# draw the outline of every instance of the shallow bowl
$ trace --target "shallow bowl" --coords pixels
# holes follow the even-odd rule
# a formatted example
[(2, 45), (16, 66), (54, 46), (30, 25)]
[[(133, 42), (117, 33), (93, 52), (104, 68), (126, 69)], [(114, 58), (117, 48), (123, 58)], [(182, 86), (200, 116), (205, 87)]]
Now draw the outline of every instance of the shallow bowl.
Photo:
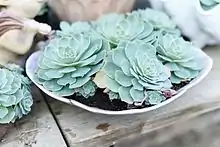
[(42, 86), (37, 83), (34, 79), (34, 74), (36, 70), (37, 66), (37, 61), (42, 51), (38, 51), (32, 54), (28, 59), (26, 63), (26, 72), (28, 76), (38, 88), (39, 88), (46, 94), (53, 98), (68, 104), (79, 107), (86, 110), (91, 112), (96, 113), (111, 115), (120, 115), (135, 114), (142, 113), (154, 110), (170, 103), (178, 98), (179, 98), (189, 89), (198, 84), (207, 76), (211, 69), (213, 64), (213, 60), (201, 50), (199, 49), (198, 48), (197, 53), (203, 62), (204, 62), (205, 66), (202, 70), (197, 77), (198, 78), (193, 79), (190, 83), (178, 90), (176, 95), (175, 95), (169, 99), (161, 103), (154, 106), (149, 107), (140, 109), (133, 109), (129, 110), (115, 111), (105, 110), (93, 107), (88, 106), (74, 100), (58, 96), (47, 90)]

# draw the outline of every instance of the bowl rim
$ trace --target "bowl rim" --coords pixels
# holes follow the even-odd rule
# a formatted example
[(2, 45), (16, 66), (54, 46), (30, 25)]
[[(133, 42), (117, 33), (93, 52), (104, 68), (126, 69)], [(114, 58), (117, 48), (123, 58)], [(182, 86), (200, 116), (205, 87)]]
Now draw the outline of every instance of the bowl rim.
[(25, 64), (26, 70), (27, 75), (34, 84), (42, 91), (47, 95), (55, 99), (71, 105), (73, 105), (81, 108), (94, 113), (110, 115), (123, 115), (134, 114), (138, 114), (154, 110), (161, 107), (166, 105), (172, 102), (180, 97), (189, 89), (193, 87), (199, 83), (208, 75), (211, 70), (213, 65), (213, 61), (211, 57), (210, 57), (204, 52), (200, 49), (197, 49), (198, 53), (201, 54), (201, 57), (204, 58), (205, 62), (205, 66), (196, 78), (194, 79), (188, 84), (177, 91), (177, 94), (163, 102), (159, 104), (153, 106), (140, 109), (133, 109), (118, 111), (114, 111), (106, 110), (94, 107), (91, 107), (74, 100), (58, 96), (47, 90), (41, 85), (37, 83), (34, 79), (34, 72), (31, 72), (37, 68), (32, 69), (32, 71), (30, 70), (33, 65), (32, 59), (35, 63), (34, 62), (35, 66), (37, 62), (36, 62), (39, 56), (42, 51), (37, 51), (30, 55)]

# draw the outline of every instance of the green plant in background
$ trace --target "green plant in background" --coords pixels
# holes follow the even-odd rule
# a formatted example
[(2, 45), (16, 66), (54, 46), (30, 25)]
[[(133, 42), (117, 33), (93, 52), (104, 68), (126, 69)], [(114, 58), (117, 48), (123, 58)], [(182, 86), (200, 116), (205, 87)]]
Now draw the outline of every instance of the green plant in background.
[(126, 15), (122, 14), (113, 13), (104, 15), (95, 22), (92, 23), (95, 25), (93, 25), (96, 32), (94, 32), (104, 38), (111, 43), (113, 47), (116, 47), (119, 42), (122, 41), (130, 40), (131, 41), (137, 39), (144, 41), (142, 42), (147, 42), (152, 44), (156, 42), (160, 36), (165, 34), (168, 33), (175, 35), (180, 36), (180, 31), (176, 26), (174, 22), (170, 20), (170, 19), (165, 13), (155, 10), (150, 9), (147, 9), (143, 10), (133, 11), (132, 13), (124, 14)]
[(23, 69), (18, 66), (13, 64), (10, 64), (0, 69), (0, 104), (0, 124), (10, 123), (11, 122), (15, 122), (15, 120), (19, 118), (20, 119), (23, 115), (27, 115), (31, 110), (31, 107), (33, 103), (33, 100), (30, 91), (29, 87), (30, 83), (29, 79), (25, 77), (22, 73), (23, 73)]
[[(68, 33), (72, 28), (74, 31), (74, 26), (79, 26), (74, 24), (70, 26), (66, 23), (61, 23), (61, 29), (55, 38), (51, 40), (44, 50), (38, 62), (38, 68), (36, 72), (36, 77), (37, 81), (41, 84), (47, 89), (60, 96), (68, 96), (72, 95), (76, 93), (84, 96), (85, 97), (93, 96), (95, 93), (96, 87), (92, 80), (93, 75), (101, 69), (103, 65), (103, 60), (106, 51), (108, 47), (107, 43), (101, 39), (89, 35), (90, 30), (84, 30), (85, 28), (82, 31), (76, 30), (76, 32)], [(86, 22), (84, 26), (88, 24)]]
[(201, 5), (204, 10), (209, 10), (213, 8), (217, 5), (220, 4), (220, 0), (200, 0)]
[(158, 56), (163, 62), (166, 66), (170, 68), (171, 74), (171, 82), (174, 83), (178, 84), (184, 81), (188, 81), (196, 77), (204, 66), (197, 56), (196, 50), (192, 44), (184, 40), (183, 38), (168, 34), (159, 39), (159, 45), (157, 48)]
[(149, 23), (146, 23), (137, 16), (135, 15), (128, 15), (128, 16), (123, 14), (111, 13), (112, 14), (108, 14), (104, 15), (95, 22), (93, 24), (94, 30), (95, 28), (95, 33), (99, 35), (108, 41), (113, 45), (111, 46), (117, 46), (117, 45), (119, 42), (125, 40), (123, 41), (130, 40), (139, 39), (141, 40), (150, 36), (153, 30), (153, 26)]
[(149, 23), (153, 26), (154, 32), (154, 33), (159, 34), (166, 34), (166, 33), (174, 35), (180, 36), (181, 34), (179, 29), (177, 29), (177, 25), (170, 19), (168, 15), (161, 11), (150, 9), (148, 8), (144, 10), (141, 9), (136, 11), (134, 11), (130, 14), (133, 15), (138, 15), (145, 23)]
[(57, 30), (56, 33), (57, 36), (61, 37), (63, 36), (70, 37), (74, 34), (85, 33), (89, 35), (89, 33), (93, 32), (92, 31), (92, 27), (91, 26), (88, 22), (84, 22), (78, 21), (80, 22), (77, 22), (70, 24), (66, 22), (61, 22), (60, 25), (61, 30)]
[[(172, 87), (171, 83), (169, 79), (169, 72), (167, 68), (157, 59), (156, 54), (156, 48), (149, 44), (143, 43), (137, 40), (130, 42), (120, 42), (117, 47), (117, 48), (109, 52), (105, 62), (104, 71), (106, 75), (106, 88), (111, 91), (109, 95), (111, 99), (119, 98), (124, 101), (130, 104), (142, 102), (149, 97), (144, 93), (148, 90), (161, 91), (168, 90)], [(160, 102), (162, 101), (157, 101)]]

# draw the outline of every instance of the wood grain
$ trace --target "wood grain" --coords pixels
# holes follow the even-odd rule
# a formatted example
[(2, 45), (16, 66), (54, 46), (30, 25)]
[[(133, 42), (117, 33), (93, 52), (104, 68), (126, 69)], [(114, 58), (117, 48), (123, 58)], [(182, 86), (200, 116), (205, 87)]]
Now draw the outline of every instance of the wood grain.
[[(165, 124), (162, 128), (154, 128), (152, 131), (141, 134), (143, 135), (130, 136), (125, 139), (119, 141), (119, 142), (115, 143), (114, 147), (162, 147), (160, 146), (167, 147), (219, 147), (220, 141), (220, 106), (218, 103), (218, 107), (213, 108), (214, 103), (210, 103), (208, 104), (211, 109), (203, 109), (203, 112), (200, 111), (189, 114), (190, 115), (194, 114), (194, 117), (186, 117), (177, 120), (172, 123), (167, 124), (166, 119), (162, 119), (151, 122), (157, 124), (158, 121)], [(168, 119), (173, 117), (171, 113), (171, 115), (167, 116)], [(201, 108), (201, 106), (196, 106)]]
[[(204, 50), (214, 59), (214, 64), (213, 68), (211, 72), (205, 80), (198, 85), (191, 89), (183, 96), (170, 104), (156, 110), (147, 113), (136, 115), (113, 116), (103, 115), (91, 113), (76, 107), (65, 104), (49, 98), (49, 104), (65, 136), (70, 147), (80, 147), (89, 146), (93, 147), (102, 146), (107, 146), (111, 145), (121, 139), (134, 135), (142, 134), (158, 127), (165, 127), (164, 123), (172, 122), (173, 123), (181, 118), (185, 118), (189, 117), (191, 113), (193, 114), (203, 110), (204, 109), (204, 104), (209, 103), (215, 104), (215, 101), (220, 101), (220, 91), (218, 86), (220, 85), (220, 57), (220, 47), (213, 47)], [(161, 117), (165, 115), (169, 118), (161, 122), (161, 120), (157, 121), (157, 119)], [(190, 109), (185, 114), (185, 111), (179, 111), (188, 108)], [(181, 113), (179, 114), (175, 115), (172, 113), (177, 111)], [(212, 105), (205, 106), (212, 108)], [(217, 107), (219, 104), (217, 102)]]
[(18, 121), (17, 122), (9, 131), (7, 134), (0, 143), (0, 147), (66, 147), (66, 145), (56, 123), (48, 109), (42, 96), (39, 91), (36, 87), (33, 87), (33, 96), (35, 101), (31, 114)]
[(9, 129), (13, 127), (11, 124), (1, 124), (0, 127), (0, 140), (2, 140), (7, 133)]

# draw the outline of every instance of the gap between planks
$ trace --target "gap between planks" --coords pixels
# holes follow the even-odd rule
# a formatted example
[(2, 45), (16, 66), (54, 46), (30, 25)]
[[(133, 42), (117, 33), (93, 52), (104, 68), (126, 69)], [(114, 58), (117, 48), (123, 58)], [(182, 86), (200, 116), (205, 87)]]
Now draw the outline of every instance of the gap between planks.
[(68, 141), (65, 136), (63, 131), (59, 123), (59, 121), (58, 121), (56, 116), (52, 110), (50, 105), (49, 104), (49, 103), (46, 97), (47, 97), (41, 90), (40, 92), (44, 99), (49, 111), (50, 111), (51, 114), (54, 120), (55, 121), (58, 128), (61, 134), (66, 145), (66, 147), (69, 147), (70, 146)]

